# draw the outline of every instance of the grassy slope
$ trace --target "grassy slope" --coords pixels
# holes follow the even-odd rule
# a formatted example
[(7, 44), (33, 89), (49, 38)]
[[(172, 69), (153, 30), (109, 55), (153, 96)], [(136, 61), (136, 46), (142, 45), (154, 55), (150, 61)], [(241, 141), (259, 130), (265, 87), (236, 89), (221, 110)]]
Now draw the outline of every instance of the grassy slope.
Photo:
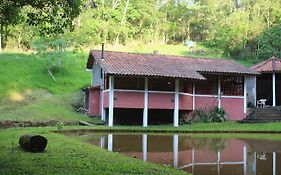
[[(149, 163), (144, 162), (140, 160), (129, 158), (117, 153), (110, 153), (104, 150), (89, 144), (58, 134), (50, 133), (48, 128), (30, 128), (28, 129), (14, 129), (0, 130), (0, 174), (46, 174), (187, 174), (184, 172), (171, 168)], [(26, 133), (41, 134), (48, 139), (48, 145), (45, 152), (41, 153), (30, 153), (22, 151), (19, 147), (17, 142), (20, 135)]]
[(80, 90), (80, 88), (90, 84), (90, 73), (85, 72), (86, 55), (68, 54), (67, 55), (62, 64), (62, 71), (55, 74), (56, 82), (53, 80), (47, 72), (47, 59), (33, 54), (16, 54), (9, 53), (0, 55), (0, 120), (60, 120), (71, 121), (86, 118), (74, 113), (72, 107), (69, 102), (73, 93)]

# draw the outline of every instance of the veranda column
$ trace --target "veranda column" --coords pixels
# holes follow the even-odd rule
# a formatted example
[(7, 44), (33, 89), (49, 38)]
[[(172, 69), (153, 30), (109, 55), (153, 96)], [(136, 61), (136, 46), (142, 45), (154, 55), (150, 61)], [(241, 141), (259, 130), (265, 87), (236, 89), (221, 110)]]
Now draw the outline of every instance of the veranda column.
[(148, 79), (146, 76), (145, 80), (144, 89), (144, 102), (143, 117), (143, 127), (147, 127), (148, 125)]
[(244, 76), (244, 84), (243, 82), (244, 86), (244, 91), (243, 89), (244, 93), (244, 111), (243, 109), (245, 115), (247, 111), (247, 80), (246, 82), (247, 78), (248, 77)]
[(101, 120), (105, 121), (105, 115), (104, 100), (104, 91), (105, 87), (104, 80), (105, 75), (104, 77), (104, 71), (102, 74), (102, 78), (101, 93)]
[(174, 109), (174, 120), (173, 118), (174, 123), (174, 127), (178, 127), (179, 117), (179, 81), (177, 78), (175, 81), (175, 93), (174, 106), (175, 104)]
[(257, 92), (256, 88), (257, 90), (256, 85), (257, 79), (256, 81), (256, 76), (254, 76), (254, 87), (253, 91), (254, 97), (254, 106), (257, 106), (256, 102), (257, 104)]
[(221, 106), (221, 78), (222, 77), (218, 76), (218, 107), (220, 110)]
[(272, 75), (272, 80), (273, 94), (273, 106), (276, 106), (276, 79), (275, 72), (273, 72)]
[(109, 127), (113, 126), (113, 119), (114, 113), (113, 115), (114, 109), (114, 78), (113, 76), (109, 76), (109, 109), (108, 122), (108, 126), (111, 126)]
[(192, 109), (195, 110), (195, 90), (196, 86), (195, 88), (195, 82), (193, 82), (193, 90), (192, 94), (193, 92), (192, 97)]

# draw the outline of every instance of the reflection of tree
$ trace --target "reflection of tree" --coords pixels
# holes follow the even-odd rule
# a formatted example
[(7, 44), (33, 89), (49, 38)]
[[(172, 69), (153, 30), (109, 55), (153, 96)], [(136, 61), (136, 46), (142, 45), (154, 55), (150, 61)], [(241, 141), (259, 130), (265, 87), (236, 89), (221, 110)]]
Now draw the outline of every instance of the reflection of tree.
[(186, 141), (190, 148), (191, 147), (197, 149), (208, 149), (215, 152), (222, 151), (224, 150), (226, 146), (225, 139), (221, 138), (194, 138), (190, 137), (186, 139)]

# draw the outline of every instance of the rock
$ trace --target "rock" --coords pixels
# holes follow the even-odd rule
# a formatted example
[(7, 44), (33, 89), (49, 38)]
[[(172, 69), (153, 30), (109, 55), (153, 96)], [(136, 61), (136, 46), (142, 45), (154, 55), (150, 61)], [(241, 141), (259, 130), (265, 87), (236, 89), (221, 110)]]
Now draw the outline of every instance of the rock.
[(19, 144), (23, 150), (24, 149), (25, 151), (34, 152), (40, 152), (44, 151), (47, 145), (47, 139), (44, 137), (40, 135), (21, 135), (19, 139)]

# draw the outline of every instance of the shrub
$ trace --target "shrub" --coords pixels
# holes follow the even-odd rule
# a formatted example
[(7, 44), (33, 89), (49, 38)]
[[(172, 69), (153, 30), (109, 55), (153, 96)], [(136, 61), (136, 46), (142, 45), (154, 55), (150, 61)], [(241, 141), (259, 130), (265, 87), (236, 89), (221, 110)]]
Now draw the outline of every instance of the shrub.
[(215, 107), (209, 109), (203, 108), (195, 109), (191, 114), (189, 118), (192, 119), (189, 123), (196, 122), (210, 123), (213, 122), (225, 122), (227, 119), (227, 114), (224, 109)]

